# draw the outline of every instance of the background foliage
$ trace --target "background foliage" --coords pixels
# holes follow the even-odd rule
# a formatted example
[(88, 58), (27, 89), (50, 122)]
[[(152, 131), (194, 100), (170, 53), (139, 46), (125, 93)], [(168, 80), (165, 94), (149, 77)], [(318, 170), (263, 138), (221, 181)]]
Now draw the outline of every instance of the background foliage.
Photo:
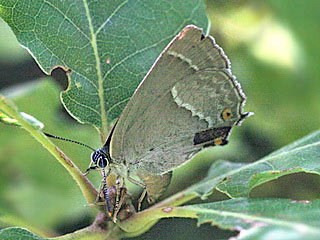
[[(320, 3), (316, 0), (305, 2), (297, 0), (237, 1), (212, 1), (207, 1), (207, 10), (211, 23), (211, 34), (231, 59), (233, 72), (239, 80), (248, 98), (246, 109), (256, 114), (234, 130), (230, 140), (230, 144), (224, 147), (205, 151), (188, 164), (174, 172), (174, 182), (170, 187), (168, 194), (175, 192), (203, 178), (212, 162), (218, 159), (223, 159), (238, 162), (251, 162), (319, 128), (320, 116), (320, 71), (317, 61), (320, 55), (319, 37), (320, 33), (320, 22), (317, 16)], [(20, 219), (12, 219), (12, 222), (22, 221), (28, 227), (36, 226), (44, 231), (61, 233), (68, 232), (90, 223), (94, 214), (86, 204), (81, 194), (63, 168), (56, 161), (47, 161), (52, 157), (43, 149), (25, 132), (19, 129), (0, 125), (0, 196), (0, 208), (2, 219), (18, 215)], [(32, 81), (16, 88), (14, 92), (16, 102), (20, 109), (35, 116), (45, 124), (47, 132), (81, 141), (96, 147), (100, 146), (98, 133), (93, 128), (78, 123), (66, 115), (59, 101), (59, 92), (66, 87), (66, 79), (61, 80), (62, 86), (47, 78), (43, 78), (35, 63), (27, 53), (15, 42), (15, 38), (7, 26), (1, 21), (0, 30), (0, 79), (1, 93), (16, 82)], [(250, 197), (277, 197), (301, 200), (320, 198), (319, 177), (300, 173), (287, 176), (260, 186), (251, 193)], [(175, 239), (194, 239), (194, 236), (211, 239), (212, 235), (226, 237), (236, 233), (221, 231), (206, 224), (197, 229), (193, 220), (176, 219), (161, 221), (143, 237), (165, 239), (175, 234)], [(87, 167), (90, 152), (80, 147), (61, 142), (57, 144), (83, 169)], [(227, 198), (216, 191), (209, 200)], [(97, 185), (100, 179), (97, 173), (89, 176)], [(172, 224), (175, 224), (175, 233), (172, 232)], [(60, 71), (55, 71), (53, 75), (58, 76)]]

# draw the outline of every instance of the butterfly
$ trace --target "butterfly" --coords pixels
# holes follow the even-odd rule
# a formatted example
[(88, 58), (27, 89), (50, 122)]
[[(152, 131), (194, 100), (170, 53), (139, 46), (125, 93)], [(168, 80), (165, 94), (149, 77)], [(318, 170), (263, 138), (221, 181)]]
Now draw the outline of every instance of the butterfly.
[[(146, 193), (149, 203), (153, 203), (163, 194), (170, 183), (173, 170), (190, 160), (194, 154), (207, 147), (227, 144), (233, 126), (238, 125), (252, 113), (242, 112), (246, 98), (234, 76), (232, 75), (230, 62), (222, 48), (217, 45), (213, 37), (204, 35), (201, 29), (193, 25), (188, 25), (170, 42), (157, 59), (136, 90), (112, 129), (103, 146), (92, 153), (90, 165), (86, 172), (95, 169), (102, 169), (104, 179), (110, 174), (115, 174), (121, 183), (125, 179), (145, 188), (139, 200), (140, 205)], [(108, 189), (105, 184), (104, 191)]]

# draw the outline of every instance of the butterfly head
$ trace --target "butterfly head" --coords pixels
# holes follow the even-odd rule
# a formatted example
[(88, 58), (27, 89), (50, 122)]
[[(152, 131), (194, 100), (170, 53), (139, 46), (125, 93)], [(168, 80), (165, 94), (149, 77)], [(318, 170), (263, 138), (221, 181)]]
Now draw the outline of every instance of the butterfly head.
[(98, 149), (91, 154), (91, 160), (93, 164), (99, 168), (104, 168), (108, 167), (109, 164), (111, 159), (110, 158), (109, 154), (106, 152), (104, 148), (99, 148), (101, 149)]

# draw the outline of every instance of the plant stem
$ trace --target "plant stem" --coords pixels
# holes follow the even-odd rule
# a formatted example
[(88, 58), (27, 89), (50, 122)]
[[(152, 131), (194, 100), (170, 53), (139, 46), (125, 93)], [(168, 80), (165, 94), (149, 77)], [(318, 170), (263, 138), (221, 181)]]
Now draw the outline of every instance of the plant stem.
[(154, 225), (155, 225), (157, 221), (163, 218), (177, 217), (186, 218), (197, 218), (197, 215), (193, 212), (183, 207), (165, 207), (161, 208), (150, 208), (141, 212), (137, 213), (127, 220), (121, 222), (117, 225), (123, 230), (121, 237), (132, 237), (140, 235), (150, 229)]
[[(97, 192), (95, 188), (85, 175), (84, 176), (78, 167), (56, 146), (38, 129), (36, 128), (22, 116), (13, 102), (3, 96), (0, 95), (0, 110), (1, 110), (12, 118), (16, 119), (21, 126), (23, 128), (27, 131), (39, 142), (40, 142), (42, 146), (50, 152), (58, 161), (69, 173), (75, 181), (81, 190), (84, 196), (88, 203), (88, 204), (92, 204), (95, 200), (97, 195)], [(96, 207), (103, 209), (102, 205)]]
[(200, 196), (193, 191), (190, 191), (189, 188), (186, 189), (173, 195), (154, 205), (150, 207), (150, 209), (157, 208), (167, 207), (172, 206), (178, 206), (183, 204), (197, 197), (199, 197)]

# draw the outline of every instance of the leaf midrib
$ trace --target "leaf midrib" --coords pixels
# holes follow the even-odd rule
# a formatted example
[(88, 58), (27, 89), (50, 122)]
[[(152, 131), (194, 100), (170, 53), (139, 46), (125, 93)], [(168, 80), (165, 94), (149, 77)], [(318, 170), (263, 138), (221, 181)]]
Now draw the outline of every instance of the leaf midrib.
[(101, 123), (100, 134), (102, 141), (106, 139), (107, 131), (107, 117), (105, 109), (105, 101), (103, 85), (103, 81), (101, 68), (100, 57), (98, 53), (97, 43), (96, 36), (94, 30), (90, 13), (87, 2), (87, 0), (83, 0), (84, 8), (85, 6), (86, 15), (88, 19), (88, 23), (90, 31), (91, 38), (90, 42), (94, 53), (96, 64), (96, 68), (98, 84), (98, 93), (100, 105)]

